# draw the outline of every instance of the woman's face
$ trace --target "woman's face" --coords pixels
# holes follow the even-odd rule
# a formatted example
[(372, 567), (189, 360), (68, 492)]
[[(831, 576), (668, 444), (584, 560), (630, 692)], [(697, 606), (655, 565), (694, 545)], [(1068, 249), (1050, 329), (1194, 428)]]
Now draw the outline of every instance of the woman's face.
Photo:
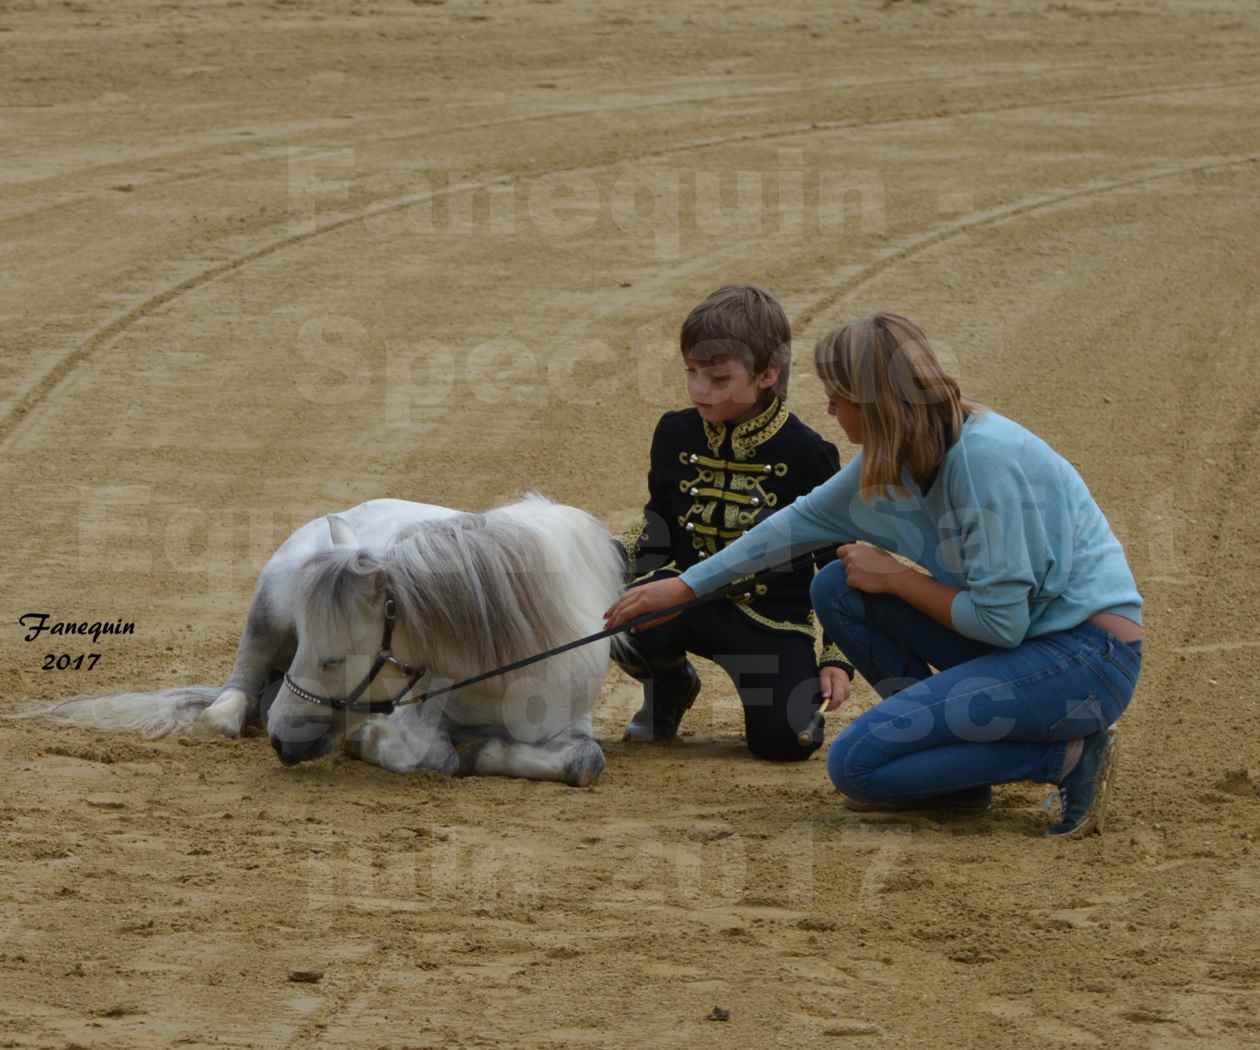
[(860, 407), (854, 402), (848, 400), (837, 394), (829, 397), (827, 405), (828, 414), (834, 417), (843, 429), (849, 442), (860, 446), (863, 442), (863, 426)]

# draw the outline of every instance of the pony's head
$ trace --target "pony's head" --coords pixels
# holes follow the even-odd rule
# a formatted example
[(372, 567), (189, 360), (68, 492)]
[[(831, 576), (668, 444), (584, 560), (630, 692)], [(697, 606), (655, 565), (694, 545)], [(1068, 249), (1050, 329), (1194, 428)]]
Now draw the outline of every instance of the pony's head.
[[(382, 646), (387, 585), (385, 565), (377, 558), (356, 546), (353, 535), (343, 521), (329, 520), (335, 546), (313, 555), (298, 569), (296, 616), (298, 645), (285, 679), (267, 715), (267, 729), (271, 744), (286, 766), (315, 759), (340, 748), (347, 729), (347, 718), (359, 717), (315, 701), (312, 697), (346, 699), (367, 676)], [(360, 702), (396, 697), (408, 680), (393, 664), (386, 664), (359, 698)], [(396, 631), (390, 643), (403, 659), (408, 640)]]

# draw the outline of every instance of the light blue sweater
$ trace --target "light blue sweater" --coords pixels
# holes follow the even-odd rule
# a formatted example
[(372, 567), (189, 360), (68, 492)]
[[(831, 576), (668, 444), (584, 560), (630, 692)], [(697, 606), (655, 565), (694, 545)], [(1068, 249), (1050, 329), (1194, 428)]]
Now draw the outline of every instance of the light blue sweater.
[(1036, 435), (987, 408), (969, 417), (926, 495), (904, 470), (902, 478), (910, 495), (864, 503), (859, 494), (861, 454), (830, 479), (769, 518), (722, 551), (687, 570), (681, 578), (698, 595), (826, 544), (864, 540), (914, 560), (941, 582), (961, 588), (950, 609), (955, 631), (993, 646), (1014, 647), (1022, 640), (1077, 626), (1097, 611), (1110, 610), (1140, 623), (1142, 600), (1121, 546), (1077, 470)]

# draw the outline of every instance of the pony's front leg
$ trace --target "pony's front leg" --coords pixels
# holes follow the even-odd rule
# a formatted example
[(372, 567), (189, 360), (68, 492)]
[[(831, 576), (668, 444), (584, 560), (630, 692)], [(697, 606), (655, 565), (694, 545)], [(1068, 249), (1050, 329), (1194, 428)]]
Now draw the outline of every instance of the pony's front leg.
[(286, 618), (273, 609), (269, 600), (270, 588), (261, 580), (251, 604), (245, 629), (240, 639), (232, 673), (220, 694), (202, 714), (201, 720), (213, 731), (227, 737), (239, 737), (248, 720), (258, 716), (260, 698), (272, 669), (281, 669), (286, 666), (296, 644), (296, 636), (292, 626), (284, 622)]
[(605, 759), (601, 747), (593, 737), (584, 732), (571, 732), (542, 743), (529, 743), (502, 736), (493, 736), (469, 746), (464, 752), (461, 770), (465, 775), (494, 775), (516, 777), (534, 780), (549, 780), (582, 787), (591, 785), (604, 769)]
[(201, 720), (211, 730), (223, 736), (232, 738), (239, 737), (248, 719), (252, 707), (250, 698), (241, 688), (229, 687), (224, 689), (208, 708), (202, 713)]
[(369, 718), (346, 735), (343, 747), (354, 757), (397, 773), (428, 770), (452, 776), (459, 771), (460, 760), (440, 714), (422, 714), (410, 708), (404, 708), (389, 716)]

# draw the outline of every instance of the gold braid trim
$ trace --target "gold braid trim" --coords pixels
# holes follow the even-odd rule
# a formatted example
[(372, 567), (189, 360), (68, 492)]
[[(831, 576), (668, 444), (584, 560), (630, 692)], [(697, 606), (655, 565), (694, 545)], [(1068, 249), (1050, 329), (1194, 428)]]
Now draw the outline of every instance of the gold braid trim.
[(693, 527), (687, 531), (706, 536), (717, 536), (727, 540), (736, 539), (744, 535), (747, 530), (743, 529), (719, 529), (715, 527), (698, 524), (693, 523)]
[(789, 414), (785, 404), (776, 396), (765, 411), (752, 419), (738, 425), (734, 430), (731, 437), (732, 451), (737, 460), (748, 460), (759, 446), (777, 434), (787, 422)]
[(777, 621), (757, 612), (748, 605), (735, 602), (734, 606), (751, 619), (762, 625), (776, 630), (803, 634), (811, 640), (815, 640), (815, 632), (812, 624), (787, 621)]
[(820, 664), (828, 662), (840, 662), (846, 664), (850, 663), (838, 646), (833, 641), (822, 648), (819, 660)]
[(707, 421), (702, 421), (708, 445), (714, 455), (718, 454), (725, 438), (726, 432), (725, 424), (721, 423), (711, 423)]
[(760, 506), (768, 502), (760, 496), (754, 497), (723, 489), (693, 487), (688, 490), (692, 496), (708, 497), (731, 503), (749, 506)]
[(647, 527), (646, 515), (640, 517), (639, 521), (624, 532), (620, 538), (620, 541), (633, 561), (639, 543)]
[[(769, 474), (776, 471), (772, 465), (755, 463), (741, 463), (693, 454), (682, 453), (681, 457), (684, 463), (694, 464), (710, 468), (735, 472), (761, 474)], [(781, 472), (786, 474), (786, 468)]]
[(676, 566), (675, 562), (672, 561), (667, 564), (659, 568), (643, 574), (635, 578), (634, 583), (637, 584), (659, 573), (672, 573), (676, 575), (681, 575), (681, 571)]

